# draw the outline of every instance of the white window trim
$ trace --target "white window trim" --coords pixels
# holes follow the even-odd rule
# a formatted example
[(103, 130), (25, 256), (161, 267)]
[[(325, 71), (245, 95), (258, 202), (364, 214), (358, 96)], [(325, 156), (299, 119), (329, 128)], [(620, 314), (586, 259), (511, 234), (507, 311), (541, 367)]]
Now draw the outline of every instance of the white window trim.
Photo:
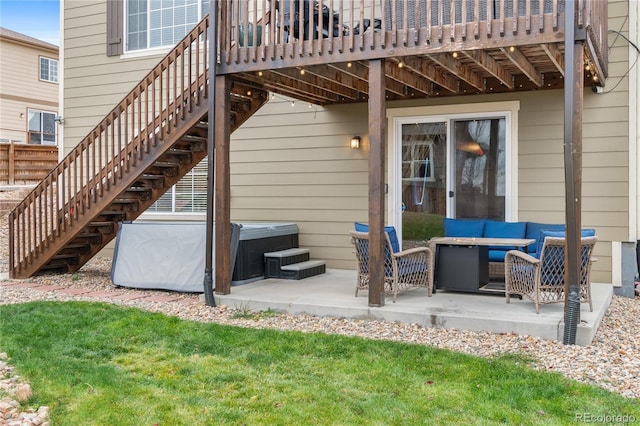
[[(27, 133), (26, 143), (32, 145), (37, 145), (39, 144), (31, 144), (29, 135), (31, 131), (29, 128), (29, 116), (31, 112), (40, 114), (44, 113), (49, 114), (56, 116), (57, 114), (56, 112), (44, 110), (33, 108), (27, 108), (26, 135)], [(57, 124), (54, 120), (54, 135), (55, 139), (54, 143), (46, 143), (42, 142), (39, 145), (54, 146), (58, 146), (58, 139), (59, 135), (58, 134)]]
[[(128, 0), (124, 0), (122, 3), (123, 12), (123, 25), (122, 44), (123, 42), (122, 50), (123, 54), (119, 55), (119, 59), (130, 59), (150, 56), (161, 55), (163, 56), (169, 53), (175, 46), (177, 42), (170, 46), (164, 46), (133, 50), (127, 50), (128, 42), (128, 30), (127, 32), (129, 16), (127, 10), (127, 4)], [(198, 0), (198, 13), (199, 15), (198, 22), (203, 18), (202, 13), (202, 4), (201, 0)], [(147, 37), (149, 30), (149, 16), (147, 16)]]
[[(402, 156), (399, 132), (402, 124), (415, 122), (416, 120), (443, 121), (448, 123), (452, 120), (504, 116), (506, 129), (505, 157), (506, 161), (505, 168), (505, 221), (518, 221), (518, 112), (520, 108), (520, 101), (505, 101), (503, 102), (492, 102), (400, 108), (387, 109), (387, 153), (388, 163), (386, 180), (389, 184), (389, 197), (387, 205), (387, 214), (389, 224), (393, 225), (402, 236), (401, 180), (402, 181), (401, 169), (398, 165)], [(447, 192), (453, 189), (449, 188), (452, 183), (450, 177), (447, 178)], [(452, 135), (448, 125), (447, 133), (448, 141)], [(447, 161), (450, 165), (450, 153), (447, 149)]]
[[(38, 60), (38, 80), (44, 82), (55, 84), (58, 84), (60, 80), (60, 63), (58, 59), (48, 57), (43, 55), (39, 55)], [(51, 74), (50, 66), (50, 62), (53, 61), (57, 62), (56, 80), (46, 79), (42, 78), (41, 62), (43, 58), (49, 61), (49, 75)]]

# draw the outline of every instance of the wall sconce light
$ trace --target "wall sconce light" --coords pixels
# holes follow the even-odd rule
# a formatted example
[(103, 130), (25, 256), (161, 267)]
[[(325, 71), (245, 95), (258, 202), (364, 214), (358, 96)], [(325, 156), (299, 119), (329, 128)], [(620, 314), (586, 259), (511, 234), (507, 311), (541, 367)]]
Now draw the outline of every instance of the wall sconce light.
[(351, 138), (350, 145), (351, 149), (359, 149), (360, 147), (360, 143), (361, 139), (360, 136), (355, 136)]
[(25, 114), (24, 113), (20, 113), (20, 118), (24, 118), (25, 116)]

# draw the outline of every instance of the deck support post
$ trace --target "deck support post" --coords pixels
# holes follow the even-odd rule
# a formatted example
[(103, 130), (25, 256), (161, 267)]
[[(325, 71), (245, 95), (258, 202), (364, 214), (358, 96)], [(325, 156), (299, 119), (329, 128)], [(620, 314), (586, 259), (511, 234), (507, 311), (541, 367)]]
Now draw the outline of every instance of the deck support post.
[(580, 299), (579, 288), (580, 274), (581, 200), (583, 101), (584, 77), (583, 73), (584, 53), (583, 41), (576, 38), (575, 0), (568, 0), (565, 7), (565, 76), (564, 99), (564, 152), (565, 186), (566, 247), (565, 252), (565, 291), (564, 327), (563, 344), (575, 344), (578, 324), (580, 320)]
[(369, 203), (369, 278), (369, 306), (384, 306), (385, 302), (384, 285), (385, 268), (384, 255), (384, 208), (385, 150), (386, 109), (385, 98), (385, 63), (384, 59), (369, 60), (369, 82), (368, 121), (369, 143), (370, 147), (368, 167)]
[(230, 100), (231, 81), (228, 75), (216, 76), (215, 85), (215, 104), (214, 108), (216, 125), (215, 138), (215, 290), (217, 294), (230, 294), (231, 270), (230, 258), (231, 246), (230, 197), (230, 124), (231, 120), (230, 113), (231, 109)]

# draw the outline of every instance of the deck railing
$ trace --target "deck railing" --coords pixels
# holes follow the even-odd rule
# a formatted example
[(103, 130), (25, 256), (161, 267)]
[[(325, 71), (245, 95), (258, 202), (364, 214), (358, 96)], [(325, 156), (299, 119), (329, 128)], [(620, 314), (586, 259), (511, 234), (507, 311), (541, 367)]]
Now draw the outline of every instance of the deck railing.
[[(558, 42), (558, 33), (563, 33), (565, 0), (310, 0), (223, 0), (219, 3), (220, 17), (220, 59), (222, 72), (238, 72), (326, 62), (335, 62), (407, 54), (416, 54), (449, 50)], [(577, 0), (577, 24), (582, 28), (596, 26), (592, 32), (602, 52), (606, 52), (606, 0)]]
[(103, 197), (104, 193), (122, 186), (123, 172), (128, 171), (149, 154), (150, 148), (162, 143), (163, 138), (170, 133), (187, 112), (206, 101), (208, 91), (207, 76), (208, 62), (207, 45), (209, 21), (208, 15), (181, 41), (160, 62), (103, 120), (57, 165), (9, 215), (10, 269), (19, 270), (25, 261), (29, 261), (43, 253), (45, 248), (70, 227), (74, 226), (80, 217)]

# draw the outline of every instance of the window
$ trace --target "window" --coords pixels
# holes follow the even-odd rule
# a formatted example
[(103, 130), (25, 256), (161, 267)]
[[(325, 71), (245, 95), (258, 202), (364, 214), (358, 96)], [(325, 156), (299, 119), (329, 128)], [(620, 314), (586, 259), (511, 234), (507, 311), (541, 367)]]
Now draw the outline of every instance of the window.
[(180, 40), (209, 12), (209, 0), (126, 0), (126, 51), (133, 51), (142, 50), (151, 48), (172, 47)]
[(56, 143), (55, 114), (53, 113), (34, 110), (28, 110), (28, 144), (36, 144), (55, 145)]
[(57, 60), (44, 57), (40, 57), (40, 61), (39, 68), (40, 68), (39, 75), (40, 80), (58, 83), (58, 62)]
[(205, 158), (188, 173), (175, 185), (151, 206), (147, 211), (157, 213), (202, 213), (206, 212), (207, 191), (207, 159)]

